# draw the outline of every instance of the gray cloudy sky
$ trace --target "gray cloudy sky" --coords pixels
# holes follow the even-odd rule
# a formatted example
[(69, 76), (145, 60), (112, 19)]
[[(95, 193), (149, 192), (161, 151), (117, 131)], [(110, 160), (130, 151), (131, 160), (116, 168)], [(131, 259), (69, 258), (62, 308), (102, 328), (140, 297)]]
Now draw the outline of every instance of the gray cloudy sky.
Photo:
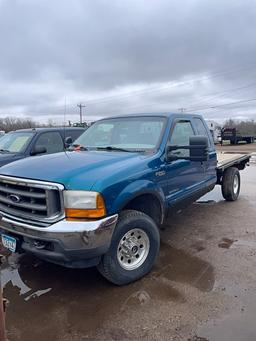
[(256, 0), (80, 0), (45, 0), (41, 1), (29, 0), (0, 0), (0, 116), (15, 115), (31, 116), (36, 120), (45, 121), (50, 118), (57, 122), (62, 122), (66, 97), (66, 118), (74, 122), (78, 120), (77, 102), (83, 102), (86, 106), (86, 117), (91, 120), (97, 117), (126, 113), (168, 111), (176, 111), (180, 108), (185, 108), (189, 112), (201, 112), (206, 118), (222, 121), (228, 117), (249, 119), (256, 117), (256, 87)]

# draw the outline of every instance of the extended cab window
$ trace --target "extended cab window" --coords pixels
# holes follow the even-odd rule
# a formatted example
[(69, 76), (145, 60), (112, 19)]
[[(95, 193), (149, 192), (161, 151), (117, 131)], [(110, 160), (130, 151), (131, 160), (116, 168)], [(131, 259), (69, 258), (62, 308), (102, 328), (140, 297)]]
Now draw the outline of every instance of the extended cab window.
[(42, 133), (38, 138), (35, 145), (37, 147), (45, 147), (47, 151), (48, 154), (53, 153), (60, 152), (64, 150), (63, 140), (58, 132), (45, 132), (47, 133)]
[(81, 130), (83, 129), (79, 130), (78, 129), (76, 130), (77, 129), (71, 130), (72, 129), (68, 130), (65, 130), (65, 138), (70, 137), (71, 137), (74, 142), (85, 130)]
[[(191, 124), (190, 121), (180, 121), (175, 124), (174, 128), (170, 137), (169, 144), (170, 145), (185, 146), (189, 146), (189, 138), (194, 135), (194, 132)], [(187, 157), (189, 156), (189, 150), (182, 149), (178, 149), (172, 152), (174, 153), (172, 154)]]
[(208, 144), (210, 144), (209, 136), (208, 132), (201, 119), (199, 118), (194, 118), (194, 122), (198, 135), (202, 135), (207, 137), (208, 139)]

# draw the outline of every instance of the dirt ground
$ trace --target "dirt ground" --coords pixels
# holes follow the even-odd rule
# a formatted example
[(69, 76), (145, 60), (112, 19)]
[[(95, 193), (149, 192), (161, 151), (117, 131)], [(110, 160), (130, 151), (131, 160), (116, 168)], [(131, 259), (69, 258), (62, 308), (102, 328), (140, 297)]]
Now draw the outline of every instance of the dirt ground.
[[(162, 245), (158, 260), (151, 273), (140, 281), (124, 287), (117, 287), (109, 283), (99, 275), (96, 269), (75, 270), (67, 269), (46, 263), (27, 255), (22, 256), (14, 255), (7, 256), (1, 271), (1, 278), (5, 296), (10, 302), (7, 312), (7, 321), (8, 337), (10, 341), (97, 340), (170, 340), (201, 341), (256, 341), (256, 229), (256, 164), (253, 159), (250, 167), (241, 172), (242, 186), (239, 200), (231, 203), (223, 200), (219, 187), (182, 212), (173, 216), (167, 223), (161, 234)], [(250, 145), (217, 147), (223, 151), (256, 153), (256, 145)]]
[(222, 147), (220, 144), (216, 145), (216, 149), (219, 151), (223, 152), (238, 153), (248, 153), (246, 154), (256, 153), (256, 143), (250, 144), (241, 144), (243, 143), (236, 145), (224, 144)]

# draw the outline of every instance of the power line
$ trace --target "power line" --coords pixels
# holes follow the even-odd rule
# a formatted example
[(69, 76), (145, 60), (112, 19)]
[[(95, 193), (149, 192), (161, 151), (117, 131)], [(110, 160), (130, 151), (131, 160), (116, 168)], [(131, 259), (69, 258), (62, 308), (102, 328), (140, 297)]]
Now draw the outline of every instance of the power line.
[[(220, 98), (216, 95), (222, 95), (221, 97), (223, 97), (225, 94), (232, 93), (235, 91), (239, 91), (250, 88), (251, 87), (255, 87), (256, 85), (256, 81), (255, 83), (251, 83), (241, 87), (236, 88), (228, 89), (210, 94), (205, 96), (214, 95), (216, 96), (214, 96), (210, 98), (203, 99), (200, 101), (192, 103), (195, 105), (205, 101), (211, 100), (215, 98)], [(182, 107), (177, 109), (174, 109), (174, 111), (188, 112), (193, 111), (207, 109), (211, 109), (217, 107), (214, 103), (209, 103), (207, 107), (196, 107), (194, 110), (193, 106), (191, 110), (189, 106), (185, 107), (187, 108)], [(152, 107), (156, 106), (156, 103), (147, 104), (143, 105), (143, 104), (135, 106), (131, 106), (130, 109), (139, 109)], [(111, 111), (115, 111), (117, 110), (113, 110)]]
[(174, 83), (174, 81), (166, 83), (170, 85), (167, 85), (154, 87), (141, 89), (141, 90), (130, 91), (125, 93), (113, 96), (108, 96), (90, 100), (87, 100), (86, 103), (91, 105), (95, 105), (115, 100), (125, 99), (131, 97), (166, 90), (173, 88), (175, 88), (187, 85), (191, 85), (195, 82), (205, 81), (214, 78), (229, 74), (236, 73), (243, 70), (247, 70), (247, 69), (251, 70), (251, 66), (256, 66), (253, 62), (250, 66), (244, 66), (239, 68), (216, 72), (209, 76), (200, 77), (198, 78), (192, 79), (188, 81), (178, 82), (180, 83)]
[[(200, 97), (203, 97), (199, 101), (193, 102), (189, 105), (191, 106), (192, 105), (194, 106), (206, 101), (206, 102), (213, 99), (223, 97), (227, 94), (229, 93), (238, 92), (236, 91), (240, 92), (242, 90), (250, 88), (254, 88), (256, 86), (256, 82), (246, 85), (241, 87), (228, 89), (221, 91), (213, 93), (207, 94)], [(211, 96), (210, 98), (203, 98), (204, 97), (208, 97)], [(210, 103), (209, 104), (210, 106)]]
[(213, 109), (229, 105), (236, 104), (245, 103), (249, 102), (256, 101), (256, 98), (252, 98), (252, 99), (243, 100), (232, 102), (222, 104), (208, 107), (189, 109), (187, 111), (191, 112), (192, 111), (205, 110), (209, 109)]
[[(174, 81), (166, 83), (170, 85), (157, 86), (134, 91), (130, 91), (125, 93), (113, 96), (108, 96), (90, 100), (86, 100), (87, 108), (89, 104), (90, 105), (96, 105), (118, 100), (124, 100), (130, 97), (138, 96), (170, 89), (180, 87), (187, 85), (193, 85), (194, 82), (206, 81), (207, 80), (229, 74), (239, 74), (242, 70), (246, 70), (251, 71), (252, 67), (256, 66), (255, 62), (245, 66), (234, 69), (234, 67), (231, 69), (214, 73), (209, 76), (206, 76), (199, 78), (192, 79), (188, 81), (174, 83)], [(156, 104), (148, 104), (146, 105), (133, 106), (132, 108), (150, 107)], [(81, 121), (82, 109), (80, 107), (81, 103), (76, 105), (80, 108), (80, 121)], [(198, 101), (201, 102), (209, 99), (203, 99)], [(234, 91), (237, 89), (230, 89), (229, 91)], [(191, 105), (197, 105), (197, 102)], [(250, 87), (251, 85), (247, 86)], [(222, 93), (224, 92), (219, 92)], [(81, 106), (84, 107), (86, 106)]]

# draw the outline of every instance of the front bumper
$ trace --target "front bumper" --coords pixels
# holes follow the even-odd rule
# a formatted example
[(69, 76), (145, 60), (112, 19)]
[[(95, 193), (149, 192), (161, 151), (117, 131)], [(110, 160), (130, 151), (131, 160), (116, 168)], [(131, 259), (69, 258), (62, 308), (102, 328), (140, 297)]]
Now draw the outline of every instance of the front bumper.
[(19, 251), (23, 251), (31, 253), (42, 259), (68, 267), (79, 267), (79, 268), (97, 265), (99, 263), (101, 255), (107, 252), (111, 242), (112, 235), (118, 219), (118, 214), (98, 220), (90, 221), (72, 221), (62, 220), (47, 227), (40, 228), (13, 220), (6, 217), (2, 216), (0, 222), (0, 232), (16, 237), (18, 241), (18, 247)]

